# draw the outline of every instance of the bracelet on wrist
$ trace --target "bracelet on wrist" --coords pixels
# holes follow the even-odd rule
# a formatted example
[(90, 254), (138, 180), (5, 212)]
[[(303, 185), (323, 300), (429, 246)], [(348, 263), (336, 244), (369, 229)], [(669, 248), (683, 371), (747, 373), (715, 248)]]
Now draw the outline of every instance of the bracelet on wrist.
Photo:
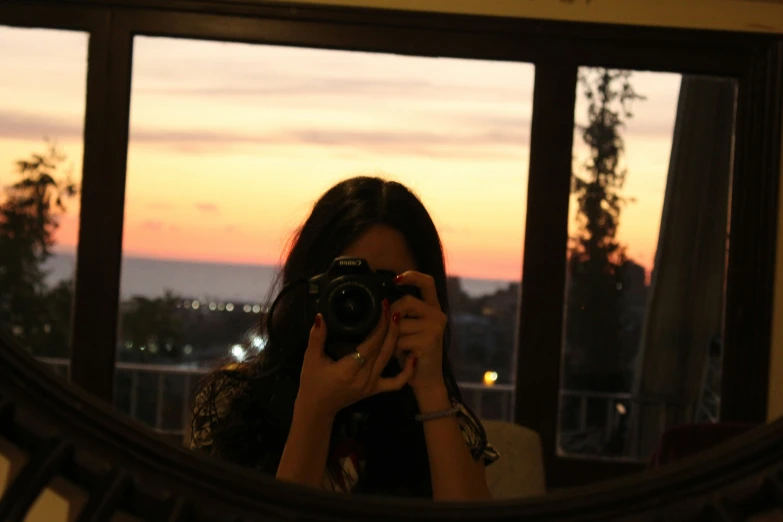
[(451, 408), (439, 411), (428, 413), (423, 414), (419, 414), (415, 416), (415, 420), (420, 422), (424, 422), (438, 419), (442, 418), (456, 415), (460, 411), (460, 407), (458, 403), (452, 402), (453, 406)]

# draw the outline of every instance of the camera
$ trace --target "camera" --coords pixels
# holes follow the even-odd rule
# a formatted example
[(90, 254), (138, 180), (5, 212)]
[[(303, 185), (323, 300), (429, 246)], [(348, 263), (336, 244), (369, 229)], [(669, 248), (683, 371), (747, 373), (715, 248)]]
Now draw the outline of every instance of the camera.
[(398, 285), (394, 283), (395, 273), (387, 270), (373, 271), (365, 259), (350, 257), (339, 257), (334, 259), (329, 269), (325, 273), (309, 278), (307, 286), (307, 298), (308, 316), (313, 317), (318, 313), (322, 314), (327, 327), (326, 353), (335, 360), (353, 352), (358, 344), (362, 342), (376, 326), (382, 314), (382, 303), (385, 298), (391, 303), (406, 295), (421, 297), (418, 287), (406, 285)]

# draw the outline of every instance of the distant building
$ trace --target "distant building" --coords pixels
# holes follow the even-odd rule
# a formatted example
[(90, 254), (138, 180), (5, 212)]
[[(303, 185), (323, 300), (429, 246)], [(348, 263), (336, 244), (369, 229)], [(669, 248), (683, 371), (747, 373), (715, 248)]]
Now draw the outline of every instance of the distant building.
[(516, 336), (520, 285), (512, 282), (507, 289), (479, 298), (471, 298), (461, 293), (459, 308), (452, 306), (452, 322), (451, 326), (453, 359), (458, 380), (468, 382), (481, 382), (486, 371), (493, 371), (498, 373), (498, 383), (510, 382), (512, 378), (515, 343)]

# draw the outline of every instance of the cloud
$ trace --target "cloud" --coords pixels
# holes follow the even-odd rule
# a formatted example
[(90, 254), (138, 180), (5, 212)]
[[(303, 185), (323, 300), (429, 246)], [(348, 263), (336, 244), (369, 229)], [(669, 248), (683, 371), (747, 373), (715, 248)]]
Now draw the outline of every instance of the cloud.
[(153, 232), (157, 232), (162, 231), (166, 224), (161, 221), (145, 221), (140, 224), (140, 226), (142, 229)]
[[(356, 128), (321, 128), (281, 127), (277, 130), (260, 132), (238, 132), (227, 129), (169, 129), (138, 127), (131, 128), (130, 143), (165, 149), (182, 153), (210, 154), (264, 147), (306, 146), (330, 148), (341, 154), (356, 152), (375, 155), (397, 155), (436, 158), (443, 157), (469, 159), (524, 159), (529, 144), (530, 120), (524, 115), (477, 114), (463, 111), (450, 114), (438, 112), (426, 117), (427, 130), (418, 129)], [(82, 139), (82, 121), (78, 118), (54, 118), (38, 114), (0, 108), (0, 138), (31, 139), (39, 140), (46, 135), (56, 140)], [(633, 120), (630, 140), (647, 138), (672, 139), (671, 117)]]
[(194, 205), (196, 209), (203, 213), (219, 213), (219, 209), (217, 205), (210, 203), (198, 203)]
[[(165, 147), (188, 153), (214, 153), (251, 147), (288, 146), (322, 147), (380, 155), (390, 154), (411, 156), (476, 158), (509, 157), (524, 157), (529, 139), (529, 124), (522, 120), (486, 129), (475, 128), (463, 119), (460, 124), (458, 133), (414, 130), (358, 129), (281, 129), (277, 132), (253, 134), (248, 134), (217, 130), (201, 131), (162, 130), (133, 132), (131, 141), (157, 147)], [(444, 125), (444, 131), (454, 126)]]
[(11, 139), (41, 140), (46, 136), (55, 141), (60, 140), (83, 139), (83, 119), (78, 117), (54, 117), (29, 112), (5, 109), (0, 108), (0, 138)]
[(380, 101), (392, 99), (409, 101), (448, 100), (455, 102), (520, 104), (531, 99), (527, 88), (520, 85), (470, 85), (438, 84), (424, 80), (386, 78), (380, 79), (306, 77), (295, 79), (276, 79), (268, 71), (263, 78), (239, 81), (228, 84), (211, 85), (203, 83), (203, 76), (184, 83), (180, 78), (176, 81), (183, 85), (175, 87), (140, 87), (133, 92), (137, 94), (167, 97), (182, 97), (237, 98), (252, 99), (266, 104), (277, 103), (291, 99), (300, 102), (304, 99), (319, 99), (322, 103), (327, 98), (345, 98), (351, 100), (359, 98)]
[[(493, 152), (482, 152), (476, 155), (476, 149), (482, 147), (496, 147), (511, 143), (515, 145), (527, 145), (527, 129), (521, 128), (516, 134), (503, 132), (450, 136), (437, 133), (375, 130), (296, 129), (254, 134), (215, 130), (139, 130), (131, 134), (131, 145), (140, 144), (179, 153), (196, 154), (216, 154), (228, 151), (247, 151), (252, 148), (252, 154), (258, 154), (257, 148), (309, 146), (333, 148), (335, 153), (348, 154), (356, 153), (420, 155), (432, 157), (448, 156), (452, 157), (493, 156)], [(520, 155), (511, 150), (511, 156)], [(154, 204), (152, 208), (165, 208)], [(4, 134), (0, 128), (0, 138)]]
[(471, 132), (466, 132), (459, 134), (451, 134), (421, 131), (351, 130), (330, 129), (296, 130), (287, 133), (289, 139), (297, 144), (392, 150), (399, 152), (406, 150), (429, 149), (440, 147), (461, 147), (503, 145), (524, 145), (527, 140), (527, 130), (521, 125), (519, 129), (492, 129), (475, 133)]

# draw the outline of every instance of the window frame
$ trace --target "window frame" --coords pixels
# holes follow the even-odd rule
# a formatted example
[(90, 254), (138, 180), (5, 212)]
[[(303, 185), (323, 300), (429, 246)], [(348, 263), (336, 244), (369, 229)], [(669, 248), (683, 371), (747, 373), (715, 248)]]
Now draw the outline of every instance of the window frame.
[(76, 0), (8, 0), (0, 6), (0, 25), (84, 30), (90, 33), (81, 207), (72, 334), (71, 381), (105, 401), (112, 401), (118, 322), (133, 39), (135, 35), (174, 37), (403, 54), (527, 62), (535, 65), (535, 78), (522, 287), (516, 377), (515, 421), (539, 432), (543, 441), (549, 488), (575, 485), (640, 469), (640, 464), (557, 457), (556, 446), (564, 310), (568, 213), (577, 67), (594, 66), (729, 77), (738, 81), (738, 95), (725, 312), (725, 346), (722, 388), (722, 420), (764, 423), (767, 409), (780, 164), (783, 81), (783, 35), (645, 27), (356, 8), (223, 0), (94, 0), (87, 6)]

